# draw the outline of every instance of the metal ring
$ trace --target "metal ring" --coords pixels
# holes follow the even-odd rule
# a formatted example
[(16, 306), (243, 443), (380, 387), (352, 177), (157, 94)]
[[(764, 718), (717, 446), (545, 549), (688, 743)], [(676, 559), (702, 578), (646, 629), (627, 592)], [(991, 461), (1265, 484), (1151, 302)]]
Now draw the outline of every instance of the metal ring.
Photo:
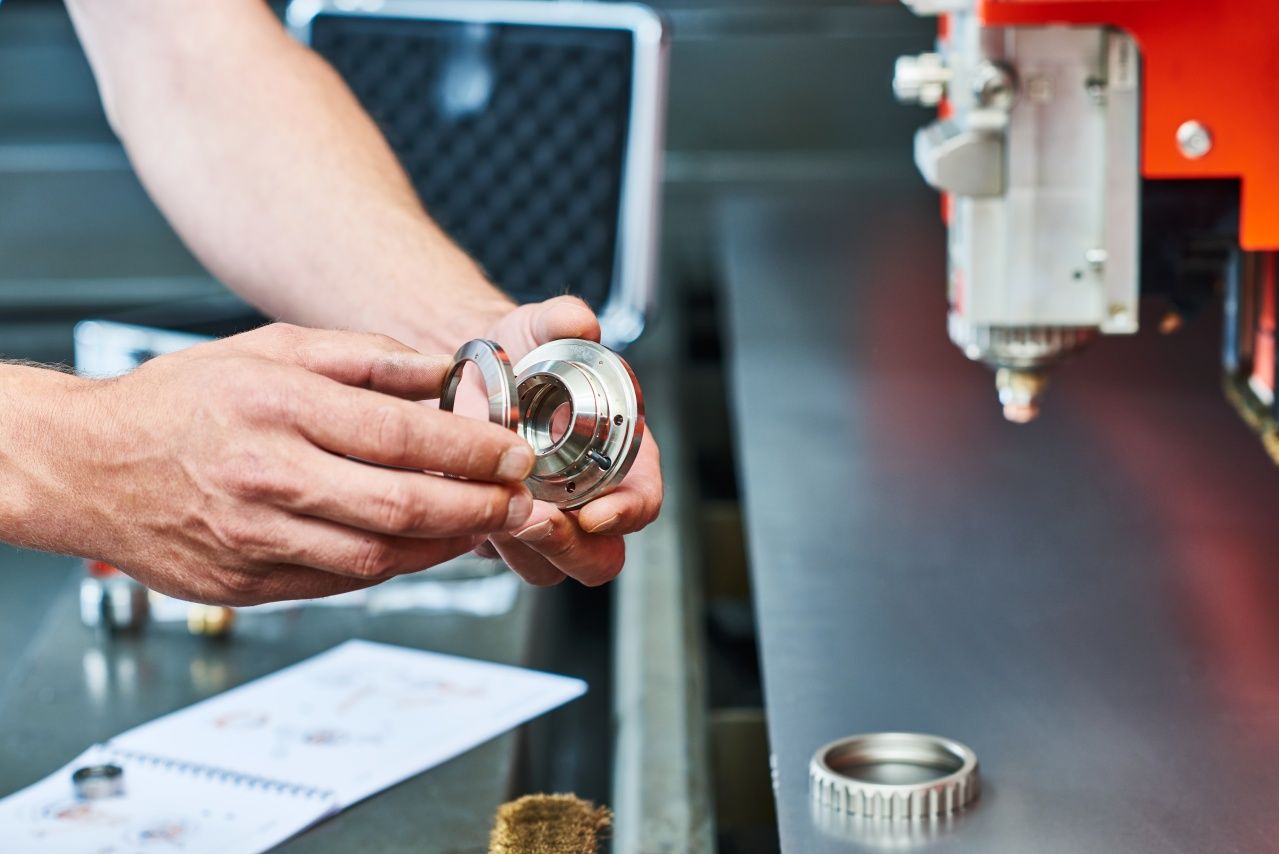
[(466, 343), (455, 353), (453, 363), (445, 377), (439, 406), (442, 411), (452, 411), (466, 362), (474, 363), (480, 370), (487, 395), (489, 420), (508, 429), (516, 430), (519, 424), (520, 412), (516, 392), (515, 376), (508, 356), (498, 343), (483, 339), (476, 339)]
[(968, 747), (951, 739), (916, 733), (885, 732), (858, 735), (831, 742), (818, 750), (810, 762), (810, 791), (814, 800), (841, 812), (872, 817), (911, 818), (946, 815), (964, 807), (976, 799), (979, 793), (978, 763), (975, 753)]
[(123, 778), (123, 768), (114, 764), (99, 764), (80, 767), (72, 773), (72, 783), (76, 796), (83, 799), (98, 799), (122, 795), (124, 791)]

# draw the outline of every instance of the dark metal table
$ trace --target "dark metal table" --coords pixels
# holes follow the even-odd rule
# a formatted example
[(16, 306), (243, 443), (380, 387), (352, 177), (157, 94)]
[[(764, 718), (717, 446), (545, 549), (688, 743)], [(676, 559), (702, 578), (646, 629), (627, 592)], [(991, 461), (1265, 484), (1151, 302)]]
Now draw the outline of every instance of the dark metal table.
[[(513, 664), (528, 664), (538, 599), (548, 594), (522, 585), (511, 611), (493, 616), (408, 611), (373, 614), (362, 608), (314, 607), (293, 611), (246, 615), (226, 641), (191, 636), (178, 624), (154, 624), (140, 637), (119, 637), (103, 643), (79, 623), (76, 589), (79, 572), (72, 572), (39, 627), (24, 645), (4, 650), (4, 670), (0, 672), (0, 794), (7, 794), (54, 771), (85, 748), (153, 718), (275, 670), (356, 637)], [(485, 852), (495, 807), (510, 797), (518, 734), (513, 731), (345, 811), (285, 845), (283, 850), (303, 852), (448, 850), (454, 852)], [(22, 599), (8, 596), (0, 605), (0, 618), (23, 609)], [(26, 558), (48, 564), (57, 559), (32, 554)], [(24, 559), (22, 553), (6, 552), (9, 561)]]
[[(1058, 375), (1040, 422), (1023, 428), (1002, 423), (988, 373), (964, 359), (945, 339), (942, 236), (935, 199), (903, 163), (902, 170), (820, 198), (736, 200), (721, 219), (735, 411), (783, 849), (803, 853), (925, 844), (937, 852), (1211, 852), (1275, 850), (1279, 827), (1274, 808), (1279, 788), (1279, 473), (1218, 392), (1214, 318), (1203, 318), (1185, 335), (1104, 340)], [(885, 729), (935, 732), (965, 741), (979, 753), (987, 786), (976, 808), (951, 822), (899, 827), (826, 821), (810, 812), (805, 768), (816, 747), (843, 734)]]

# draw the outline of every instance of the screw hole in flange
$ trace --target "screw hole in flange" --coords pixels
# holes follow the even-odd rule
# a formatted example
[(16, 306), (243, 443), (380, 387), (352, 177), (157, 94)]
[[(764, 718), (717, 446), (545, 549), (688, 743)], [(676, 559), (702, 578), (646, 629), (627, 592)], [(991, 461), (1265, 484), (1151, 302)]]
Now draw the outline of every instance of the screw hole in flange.
[(616, 414), (613, 420), (615, 425), (620, 426), (624, 423), (624, 416), (620, 414)]
[(566, 491), (571, 494), (575, 491), (576, 487), (575, 482), (569, 482), (566, 486)]

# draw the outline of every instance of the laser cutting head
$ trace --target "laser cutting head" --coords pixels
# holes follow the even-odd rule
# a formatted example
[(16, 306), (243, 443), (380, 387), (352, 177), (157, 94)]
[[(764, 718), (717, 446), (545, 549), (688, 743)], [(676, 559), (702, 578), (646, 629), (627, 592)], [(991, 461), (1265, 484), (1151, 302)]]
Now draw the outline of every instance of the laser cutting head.
[(1009, 420), (1023, 423), (1036, 417), (1050, 369), (1101, 333), (1130, 333), (1136, 330), (1138, 223), (1138, 60), (1134, 42), (1122, 33), (1105, 27), (985, 27), (974, 11), (954, 2), (937, 52), (898, 60), (894, 87), (899, 98), (941, 108), (939, 118), (916, 134), (915, 161), (928, 182), (945, 193), (948, 228), (950, 338), (966, 355), (995, 369), (999, 396)]
[(1279, 134), (1279, 110), (1273, 109), (1273, 57), (1279, 54), (1279, 4), (1267, 0), (903, 0), (917, 14), (939, 16), (937, 51), (899, 59), (893, 87), (898, 99), (938, 109), (937, 119), (916, 133), (914, 158), (925, 179), (943, 193), (948, 235), (949, 335), (966, 355), (994, 369), (999, 397), (1009, 421), (1033, 420), (1053, 368), (1101, 335), (1137, 332), (1139, 295), (1157, 293), (1171, 299), (1175, 321), (1185, 307), (1225, 292), (1225, 367), (1230, 393), (1255, 427), (1279, 450), (1279, 400), (1273, 342), (1279, 249), (1279, 159), (1272, 153)]

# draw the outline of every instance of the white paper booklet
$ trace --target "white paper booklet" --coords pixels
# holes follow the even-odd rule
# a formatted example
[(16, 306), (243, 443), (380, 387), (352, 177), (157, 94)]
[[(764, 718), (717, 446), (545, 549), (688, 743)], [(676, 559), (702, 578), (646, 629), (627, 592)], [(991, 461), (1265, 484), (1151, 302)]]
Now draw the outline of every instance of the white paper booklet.
[[(140, 852), (182, 852), (186, 854), (221, 854), (263, 851), (282, 842), (339, 809), (332, 797), (316, 790), (287, 787), (173, 763), (145, 761), (114, 753), (105, 747), (94, 747), (58, 772), (0, 802), (0, 850), (46, 854), (136, 854)], [(76, 768), (103, 763), (117, 764), (124, 769), (125, 793), (121, 796), (87, 800), (76, 799), (70, 778)]]
[[(101, 746), (125, 768), (125, 796), (108, 808), (106, 800), (89, 802), (96, 821), (99, 810), (109, 810), (116, 829), (109, 834), (100, 824), (102, 845), (61, 847), (47, 832), (49, 803), (74, 805), (68, 769), (0, 802), (0, 850), (87, 851), (102, 854), (152, 850), (136, 842), (140, 827), (184, 827), (184, 852), (214, 851), (224, 854), (264, 850), (327, 815), (453, 757), (584, 693), (587, 685), (578, 679), (364, 641), (349, 641), (329, 651), (126, 732)], [(5, 846), (7, 840), (31, 841), (25, 848)], [(307, 804), (294, 810), (280, 807), (279, 801)], [(220, 830), (234, 816), (234, 827)]]

